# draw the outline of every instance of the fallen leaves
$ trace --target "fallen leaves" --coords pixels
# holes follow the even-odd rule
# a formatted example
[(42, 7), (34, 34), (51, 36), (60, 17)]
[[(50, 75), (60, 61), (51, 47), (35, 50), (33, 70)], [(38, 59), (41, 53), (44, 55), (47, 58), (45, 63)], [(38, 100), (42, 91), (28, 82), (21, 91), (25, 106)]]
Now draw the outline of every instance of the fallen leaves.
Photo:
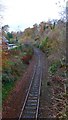
[(54, 76), (56, 77), (53, 77), (51, 83), (53, 95), (52, 101), (53, 103), (53, 116), (60, 118), (63, 118), (64, 114), (65, 116), (66, 108), (66, 97), (63, 95), (66, 94), (65, 87), (65, 83), (64, 79), (58, 76)]

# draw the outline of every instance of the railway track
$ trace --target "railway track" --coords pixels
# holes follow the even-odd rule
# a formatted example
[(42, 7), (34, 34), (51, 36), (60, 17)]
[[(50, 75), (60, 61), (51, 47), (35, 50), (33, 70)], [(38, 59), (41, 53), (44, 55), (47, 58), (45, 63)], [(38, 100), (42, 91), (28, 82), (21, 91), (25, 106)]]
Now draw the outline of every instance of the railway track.
[(37, 62), (35, 66), (34, 71), (30, 85), (28, 91), (23, 105), (21, 111), (20, 115), (18, 120), (20, 120), (24, 118), (33, 118), (37, 119), (38, 117), (39, 106), (40, 94), (41, 85), (42, 73), (42, 69), (41, 56), (39, 52), (37, 50)]

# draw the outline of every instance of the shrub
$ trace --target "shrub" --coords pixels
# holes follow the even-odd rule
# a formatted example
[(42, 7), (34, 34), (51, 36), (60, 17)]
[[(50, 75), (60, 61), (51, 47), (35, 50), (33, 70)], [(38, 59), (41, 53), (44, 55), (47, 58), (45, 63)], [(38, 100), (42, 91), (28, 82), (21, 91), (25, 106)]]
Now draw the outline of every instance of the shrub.
[(61, 63), (60, 61), (56, 61), (52, 63), (49, 69), (49, 71), (51, 74), (55, 74), (58, 68), (60, 67)]
[(6, 100), (5, 99), (8, 95), (10, 91), (14, 85), (15, 84), (11, 81), (9, 82), (4, 83), (6, 84), (2, 84), (2, 100)]
[(44, 52), (45, 52), (47, 47), (48, 37), (46, 37), (46, 39), (42, 41), (40, 45), (39, 46), (40, 49)]
[(33, 55), (24, 55), (22, 58), (23, 62), (27, 64), (29, 64), (29, 60), (31, 60), (32, 56)]
[(22, 47), (22, 45), (16, 48), (14, 48), (14, 49), (9, 51), (9, 55), (6, 55), (6, 54), (4, 51), (2, 57), (3, 58), (2, 65), (2, 69), (3, 67), (2, 72), (2, 81), (3, 85), (2, 83), (3, 87), (2, 89), (3, 91), (3, 99), (5, 99), (9, 92), (13, 87), (13, 85), (14, 85), (16, 80), (20, 79), (20, 78), (23, 74), (26, 68), (27, 68), (27, 64), (29, 64), (30, 59), (31, 59), (33, 54), (33, 50), (31, 46), (27, 46), (23, 45)]
[(25, 45), (24, 50), (23, 49), (21, 60), (24, 62), (22, 63), (29, 64), (30, 59), (31, 60), (33, 53), (33, 48), (31, 46), (27, 45)]
[(9, 74), (3, 73), (2, 76), (2, 82), (3, 84), (8, 83), (12, 81), (12, 82), (16, 80), (15, 79), (9, 72)]

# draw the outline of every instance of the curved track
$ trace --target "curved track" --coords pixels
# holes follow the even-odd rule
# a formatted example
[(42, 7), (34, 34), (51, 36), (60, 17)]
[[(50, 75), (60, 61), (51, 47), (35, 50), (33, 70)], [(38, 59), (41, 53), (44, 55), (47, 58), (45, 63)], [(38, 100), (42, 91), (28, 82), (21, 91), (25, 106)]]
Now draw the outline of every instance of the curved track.
[(27, 94), (23, 105), (21, 111), (20, 115), (18, 120), (22, 119), (23, 118), (36, 118), (37, 120), (38, 116), (39, 107), (40, 93), (41, 87), (42, 73), (42, 67), (41, 56), (41, 52), (37, 49), (34, 50), (37, 57), (37, 61), (35, 66), (34, 69), (33, 75), (31, 81)]

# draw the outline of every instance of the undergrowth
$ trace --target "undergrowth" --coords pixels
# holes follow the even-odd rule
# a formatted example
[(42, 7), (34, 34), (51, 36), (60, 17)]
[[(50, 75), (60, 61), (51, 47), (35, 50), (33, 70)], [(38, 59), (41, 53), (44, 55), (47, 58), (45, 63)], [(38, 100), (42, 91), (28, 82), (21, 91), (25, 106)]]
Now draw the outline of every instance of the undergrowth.
[(25, 55), (33, 55), (33, 50), (31, 46), (22, 45), (24, 46), (21, 45), (17, 48), (15, 48), (9, 51), (9, 54), (7, 51), (7, 57), (5, 52), (4, 56), (3, 54), (3, 58), (4, 58), (6, 59), (3, 59), (2, 68), (2, 84), (3, 82), (2, 87), (2, 91), (3, 95), (2, 98), (4, 101), (9, 94), (11, 90), (11, 88), (12, 90), (14, 86), (16, 81), (19, 80), (20, 80), (20, 79), (25, 71), (28, 65), (23, 63), (25, 62), (22, 60), (22, 57)]

